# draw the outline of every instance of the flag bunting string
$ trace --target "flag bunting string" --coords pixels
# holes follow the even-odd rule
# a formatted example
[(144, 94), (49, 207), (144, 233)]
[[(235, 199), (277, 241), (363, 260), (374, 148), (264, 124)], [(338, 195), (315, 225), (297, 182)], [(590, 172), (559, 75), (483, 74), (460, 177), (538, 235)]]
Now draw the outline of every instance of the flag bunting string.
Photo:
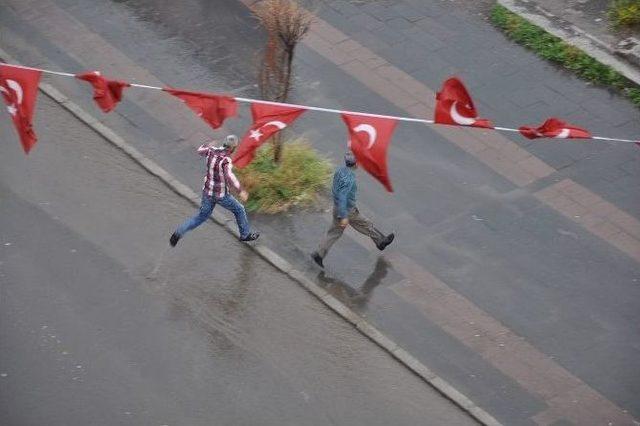
[[(230, 96), (238, 102), (297, 108), (313, 111), (323, 112), (337, 114), (344, 114), (368, 117), (397, 120), (398, 121), (421, 123), (431, 125), (438, 124), (434, 120), (409, 117), (379, 114), (363, 112), (342, 110), (312, 106), (270, 101), (241, 97), (236, 97)], [(0, 63), (0, 66), (4, 65), (19, 68), (27, 69), (37, 71), (48, 74), (75, 78), (76, 74), (24, 66), (20, 65), (4, 63)], [(640, 144), (640, 140), (634, 140), (608, 137), (592, 136), (589, 139), (600, 141), (614, 142), (619, 143), (631, 143)], [(136, 83), (130, 83), (130, 87), (163, 91), (166, 88)], [(498, 126), (488, 127), (497, 131), (521, 133), (520, 129)], [(473, 126), (462, 126), (465, 127), (475, 127)]]

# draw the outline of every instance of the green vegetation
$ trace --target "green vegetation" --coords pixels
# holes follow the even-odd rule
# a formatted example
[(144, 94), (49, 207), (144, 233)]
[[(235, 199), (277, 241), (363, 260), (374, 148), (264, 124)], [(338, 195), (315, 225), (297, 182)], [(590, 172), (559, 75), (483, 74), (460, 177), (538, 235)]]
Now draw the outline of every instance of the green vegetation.
[(286, 149), (282, 151), (281, 163), (277, 165), (273, 160), (273, 144), (266, 144), (259, 149), (253, 162), (248, 166), (242, 169), (237, 169), (237, 173), (245, 188), (251, 194), (246, 204), (247, 210), (271, 214), (286, 211), (295, 206), (307, 207), (313, 205), (322, 191), (327, 189), (332, 173), (332, 166), (329, 160), (320, 157), (318, 153), (304, 140), (298, 139), (286, 144)]
[(640, 0), (614, 0), (610, 2), (608, 13), (609, 19), (615, 28), (630, 27), (638, 27), (640, 23)]
[(491, 11), (491, 23), (505, 33), (507, 37), (537, 53), (541, 57), (558, 64), (571, 71), (580, 77), (592, 83), (616, 89), (630, 99), (633, 104), (640, 107), (640, 87), (610, 67), (599, 62), (579, 49), (566, 43), (549, 33), (497, 4)]

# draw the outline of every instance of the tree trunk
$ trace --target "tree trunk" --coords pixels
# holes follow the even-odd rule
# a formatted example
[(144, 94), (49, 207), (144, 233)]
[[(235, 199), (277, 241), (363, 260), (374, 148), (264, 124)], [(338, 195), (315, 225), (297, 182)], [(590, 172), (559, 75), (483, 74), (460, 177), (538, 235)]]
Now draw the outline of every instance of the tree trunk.
[[(284, 64), (280, 67), (282, 72), (281, 71), (279, 82), (281, 91), (276, 101), (286, 103), (291, 87), (292, 66), (294, 50), (294, 46), (287, 46), (282, 52), (283, 54), (281, 59)], [(272, 143), (274, 150), (273, 162), (279, 165), (282, 159), (283, 144), (282, 133), (278, 133), (272, 137)]]

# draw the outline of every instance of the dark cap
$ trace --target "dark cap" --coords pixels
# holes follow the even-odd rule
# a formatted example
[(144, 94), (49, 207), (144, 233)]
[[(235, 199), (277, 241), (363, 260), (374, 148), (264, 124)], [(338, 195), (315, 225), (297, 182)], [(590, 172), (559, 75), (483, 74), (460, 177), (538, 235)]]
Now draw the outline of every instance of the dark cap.
[(351, 151), (347, 151), (344, 156), (345, 165), (348, 167), (352, 167), (356, 165), (356, 159), (354, 155)]

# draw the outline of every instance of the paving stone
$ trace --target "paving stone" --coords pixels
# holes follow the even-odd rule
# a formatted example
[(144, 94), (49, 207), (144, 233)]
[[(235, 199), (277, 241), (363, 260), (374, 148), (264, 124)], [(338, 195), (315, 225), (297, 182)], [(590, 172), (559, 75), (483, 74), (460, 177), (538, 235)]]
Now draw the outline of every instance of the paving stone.
[(445, 14), (448, 8), (437, 5), (425, 2), (424, 0), (405, 0), (404, 3), (409, 5), (413, 7), (417, 10), (424, 14), (428, 17), (436, 18), (441, 16)]
[(411, 22), (415, 22), (425, 17), (426, 17), (426, 13), (406, 3), (401, 3), (391, 6), (392, 9), (398, 13), (398, 15), (406, 19)]
[(441, 51), (446, 54), (451, 58), (451, 62), (458, 66), (463, 66), (475, 72), (486, 68), (495, 63), (497, 59), (486, 46), (464, 41), (464, 36), (459, 36), (445, 40), (446, 48)]
[(391, 28), (397, 30), (401, 30), (408, 29), (413, 27), (412, 23), (406, 19), (402, 17), (397, 17), (386, 21), (385, 25), (386, 25)]
[(363, 13), (359, 8), (352, 4), (351, 2), (343, 0), (338, 0), (330, 3), (330, 7), (332, 8), (345, 17), (349, 17)]
[(367, 3), (360, 7), (361, 10), (367, 13), (378, 20), (382, 22), (388, 21), (395, 18), (401, 17), (399, 13), (391, 7), (387, 6), (382, 3), (374, 3)]
[(407, 67), (407, 72), (413, 77), (423, 82), (435, 92), (437, 92), (441, 87), (443, 82), (451, 76), (462, 75), (461, 70), (456, 68), (439, 57), (435, 56), (427, 56), (424, 60), (413, 63), (413, 69)]
[(430, 33), (440, 40), (445, 41), (457, 37), (457, 33), (455, 31), (451, 30), (444, 26), (440, 23), (434, 18), (428, 16), (413, 23), (418, 27)]
[(528, 150), (554, 168), (559, 170), (571, 165), (578, 161), (576, 157), (580, 157), (575, 153), (580, 151), (580, 147), (579, 142), (571, 141), (554, 141), (550, 140), (545, 143), (540, 142), (529, 146)]
[(640, 176), (640, 159), (634, 159), (629, 161), (628, 161), (618, 166), (619, 167), (627, 173), (631, 175), (638, 176)]
[(617, 98), (617, 96), (612, 94), (609, 99), (605, 102), (590, 101), (588, 100), (582, 104), (582, 108), (596, 115), (604, 120), (614, 126), (622, 125), (633, 120), (637, 120), (637, 112), (631, 112), (626, 106), (628, 105), (627, 101)]
[(384, 23), (378, 20), (367, 14), (362, 13), (350, 16), (348, 19), (352, 24), (364, 29), (373, 30), (384, 26)]
[(346, 53), (350, 53), (354, 51), (355, 50), (360, 49), (361, 45), (357, 42), (354, 40), (349, 38), (335, 45), (335, 47), (341, 51)]
[(395, 30), (387, 26), (384, 26), (373, 30), (370, 33), (374, 36), (369, 40), (371, 44), (372, 43), (380, 43), (379, 39), (388, 44), (392, 45), (403, 42), (407, 40), (407, 36), (401, 32)]
[[(406, 72), (414, 71), (422, 68), (426, 68), (429, 64), (429, 59), (427, 58), (425, 49), (415, 43), (407, 41), (408, 42), (403, 43), (380, 50), (379, 53), (391, 63)], [(408, 56), (409, 53), (412, 56)]]
[[(348, 19), (351, 14), (343, 14), (336, 10), (332, 8), (328, 7), (322, 7), (318, 12), (317, 16), (326, 22), (330, 22), (333, 27), (337, 29), (343, 29), (348, 28), (352, 25)], [(361, 13), (356, 7), (354, 15)], [(312, 29), (314, 25), (312, 22)]]
[(505, 99), (510, 101), (517, 106), (524, 108), (540, 102), (544, 102), (546, 98), (551, 98), (558, 95), (556, 93), (551, 91), (544, 86), (540, 85), (533, 90), (529, 87), (512, 90), (508, 90), (504, 95)]
[(330, 43), (343, 43), (349, 40), (348, 36), (334, 27), (333, 25), (329, 25), (326, 20), (315, 19), (311, 27), (311, 31), (313, 32)]
[(406, 29), (401, 31), (402, 34), (413, 41), (423, 46), (430, 51), (435, 51), (440, 49), (446, 46), (446, 44), (431, 34), (419, 28), (414, 25)]
[(387, 61), (377, 54), (369, 49), (361, 46), (359, 49), (349, 53), (355, 60), (357, 60), (361, 62), (372, 71), (379, 67), (383, 65), (389, 65)]
[(352, 60), (348, 54), (338, 49), (331, 43), (321, 38), (314, 32), (311, 30), (303, 42), (304, 44), (329, 60), (335, 64), (343, 64)]

